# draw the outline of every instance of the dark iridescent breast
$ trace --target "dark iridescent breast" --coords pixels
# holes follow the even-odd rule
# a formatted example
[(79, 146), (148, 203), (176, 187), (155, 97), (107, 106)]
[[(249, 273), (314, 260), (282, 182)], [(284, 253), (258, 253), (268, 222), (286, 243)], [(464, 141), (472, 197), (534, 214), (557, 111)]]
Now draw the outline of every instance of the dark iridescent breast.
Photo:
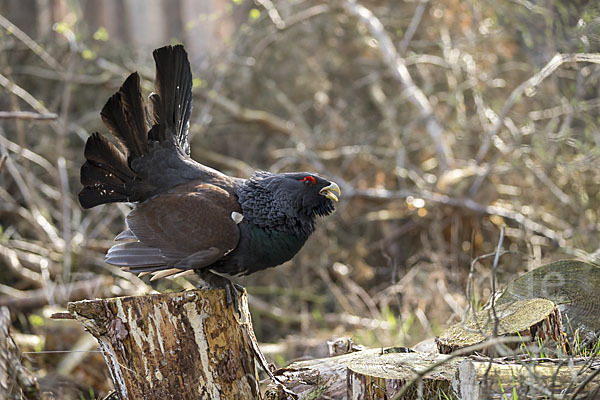
[(306, 242), (308, 235), (300, 235), (296, 233), (286, 232), (260, 227), (244, 220), (238, 226), (240, 230), (240, 239), (237, 248), (226, 257), (215, 270), (230, 274), (249, 274), (260, 270), (277, 266), (293, 258)]

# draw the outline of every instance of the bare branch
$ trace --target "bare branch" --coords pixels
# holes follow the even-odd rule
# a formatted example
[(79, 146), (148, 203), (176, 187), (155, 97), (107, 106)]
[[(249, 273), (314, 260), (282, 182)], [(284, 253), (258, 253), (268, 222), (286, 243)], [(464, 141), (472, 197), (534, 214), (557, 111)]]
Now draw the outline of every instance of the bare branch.
[(222, 109), (232, 115), (237, 119), (244, 122), (250, 122), (263, 124), (272, 130), (283, 134), (290, 137), (304, 140), (308, 138), (307, 133), (297, 128), (293, 122), (285, 120), (275, 115), (265, 111), (245, 108), (215, 91), (198, 91), (200, 95), (212, 101)]
[(37, 111), (42, 114), (51, 114), (48, 109), (45, 108), (41, 102), (34, 97), (27, 91), (8, 79), (4, 75), (0, 74), (0, 86), (2, 86), (12, 93), (17, 96), (23, 100)]
[(411, 196), (424, 199), (424, 200), (446, 205), (464, 208), (476, 212), (489, 215), (497, 215), (507, 219), (512, 220), (520, 224), (526, 229), (544, 236), (560, 245), (564, 242), (563, 235), (539, 223), (528, 218), (519, 212), (496, 206), (486, 205), (481, 204), (469, 198), (453, 198), (447, 195), (434, 192), (402, 190), (393, 191), (384, 189), (360, 189), (350, 190), (346, 189), (345, 198), (356, 196), (377, 199), (390, 199), (404, 198)]
[(414, 14), (408, 27), (401, 41), (398, 46), (399, 53), (404, 54), (406, 51), (422, 19), (425, 10), (429, 0), (421, 0), (418, 4)]
[(0, 119), (12, 119), (27, 120), (46, 121), (50, 121), (55, 120), (59, 117), (53, 113), (45, 114), (23, 111), (0, 111)]
[(427, 98), (420, 88), (416, 86), (403, 60), (398, 53), (384, 27), (380, 20), (368, 9), (352, 0), (347, 0), (342, 3), (343, 8), (349, 13), (357, 17), (361, 21), (366, 24), (372, 36), (376, 39), (384, 61), (391, 71), (393, 75), (404, 87), (408, 94), (408, 98), (412, 104), (416, 106), (420, 113), (422, 118), (426, 121), (426, 129), (436, 149), (440, 170), (447, 170), (452, 162), (453, 155), (450, 146), (448, 145), (444, 136), (444, 130), (434, 115), (432, 106)]
[(573, 63), (582, 62), (600, 64), (600, 53), (576, 53), (574, 54), (557, 54), (537, 73), (514, 89), (504, 104), (501, 111), (496, 120), (489, 133), (486, 137), (475, 158), (479, 163), (485, 157), (492, 143), (493, 139), (499, 132), (504, 123), (506, 116), (510, 110), (523, 94), (532, 97), (535, 93), (535, 89), (538, 85), (555, 71), (560, 66), (565, 63)]

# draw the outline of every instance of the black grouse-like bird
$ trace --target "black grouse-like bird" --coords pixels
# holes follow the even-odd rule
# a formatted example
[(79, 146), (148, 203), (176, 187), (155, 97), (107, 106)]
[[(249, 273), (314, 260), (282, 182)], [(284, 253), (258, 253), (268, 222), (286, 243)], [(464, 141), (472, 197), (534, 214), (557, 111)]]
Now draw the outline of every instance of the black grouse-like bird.
[(188, 132), (192, 103), (192, 77), (186, 51), (181, 45), (158, 48), (153, 54), (156, 64), (155, 93), (149, 94), (149, 113), (141, 94), (139, 74), (131, 73), (118, 92), (109, 99), (101, 112), (102, 120), (115, 137), (118, 147), (98, 132), (90, 136), (85, 147), (85, 162), (81, 169), (81, 182), (84, 187), (79, 194), (80, 204), (87, 209), (104, 203), (131, 202), (136, 205), (126, 218), (127, 229), (115, 238), (116, 243), (107, 253), (106, 262), (136, 273), (152, 273), (154, 279), (181, 273), (214, 271), (229, 274), (248, 274), (278, 265), (290, 259), (298, 252), (315, 229), (315, 217), (331, 214), (340, 193), (339, 186), (313, 173), (306, 172), (274, 174), (258, 170), (248, 179), (231, 177), (190, 159)]

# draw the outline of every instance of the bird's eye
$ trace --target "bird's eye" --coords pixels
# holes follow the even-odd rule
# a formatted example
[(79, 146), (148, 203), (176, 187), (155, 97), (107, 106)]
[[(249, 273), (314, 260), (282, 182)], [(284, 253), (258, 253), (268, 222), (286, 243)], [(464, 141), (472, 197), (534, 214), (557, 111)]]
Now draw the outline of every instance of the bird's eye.
[(316, 184), (316, 181), (314, 177), (312, 176), (305, 176), (304, 178), (299, 181), (304, 182), (307, 184)]

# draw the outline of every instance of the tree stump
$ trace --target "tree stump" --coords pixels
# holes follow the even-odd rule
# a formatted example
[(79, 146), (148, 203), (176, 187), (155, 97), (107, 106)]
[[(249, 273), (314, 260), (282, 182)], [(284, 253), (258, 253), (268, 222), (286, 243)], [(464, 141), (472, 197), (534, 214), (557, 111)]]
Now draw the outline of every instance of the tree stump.
[[(463, 323), (458, 323), (450, 327), (435, 339), (439, 353), (447, 354), (463, 348), (481, 343), (495, 334), (499, 337), (515, 337), (515, 342), (506, 344), (512, 348), (516, 348), (523, 344), (535, 343), (538, 339), (544, 342), (550, 340), (558, 345), (566, 354), (567, 343), (566, 336), (562, 328), (561, 315), (557, 307), (552, 301), (544, 299), (519, 300), (513, 303), (503, 303), (495, 308), (495, 320), (494, 313), (491, 309), (485, 309), (468, 315)], [(489, 354), (494, 351), (495, 345), (484, 349), (478, 349), (479, 353)]]
[(532, 270), (510, 282), (502, 295), (498, 299), (496, 303), (499, 306), (527, 299), (542, 298), (550, 300), (556, 304), (561, 314), (564, 329), (573, 348), (587, 345), (591, 348), (595, 345), (600, 334), (600, 287), (600, 266), (570, 259), (551, 263)]
[(402, 397), (406, 399), (416, 399), (420, 398), (427, 399), (439, 398), (441, 394), (452, 395), (451, 382), (457, 368), (462, 359), (458, 358), (451, 359), (446, 355), (441, 354), (419, 353), (393, 353), (369, 355), (359, 358), (348, 364), (347, 381), (347, 400), (368, 400), (389, 399), (399, 392), (415, 375), (415, 371), (422, 371), (437, 363), (442, 364), (431, 371), (424, 374), (417, 383), (411, 386)]
[(122, 399), (255, 399), (260, 397), (255, 359), (255, 341), (245, 291), (239, 298), (239, 310), (233, 305), (227, 306), (225, 290), (202, 290), (105, 299), (87, 300), (69, 303), (67, 310), (98, 340), (116, 390)]

